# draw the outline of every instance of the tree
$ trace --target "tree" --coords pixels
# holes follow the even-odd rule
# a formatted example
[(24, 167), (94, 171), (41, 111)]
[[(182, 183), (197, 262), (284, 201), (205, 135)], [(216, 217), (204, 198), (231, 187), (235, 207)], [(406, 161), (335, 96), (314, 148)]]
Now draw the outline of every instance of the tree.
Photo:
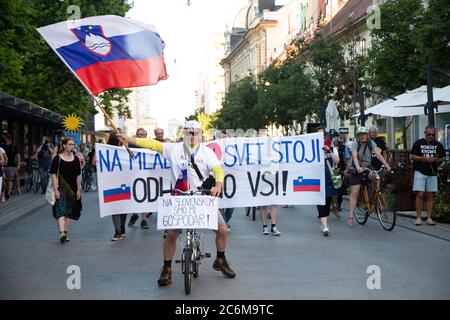
[(228, 129), (241, 129), (245, 131), (249, 129), (253, 129), (257, 130), (265, 127), (268, 123), (266, 115), (260, 113), (256, 107), (257, 97), (257, 92), (256, 85), (252, 77), (247, 77), (232, 83), (226, 93), (222, 104), (222, 108), (217, 111), (216, 118), (211, 124), (216, 127), (223, 130)]
[[(450, 7), (447, 0), (429, 0), (426, 8), (421, 0), (392, 0), (384, 3), (380, 6), (382, 20), (380, 29), (374, 29), (370, 32), (373, 38), (372, 46), (362, 64), (365, 75), (365, 81), (378, 88), (384, 93), (394, 96), (426, 84), (426, 64), (434, 64), (446, 69), (450, 69), (450, 36), (448, 30), (450, 30)], [(448, 85), (449, 79), (437, 73), (433, 75), (433, 85), (437, 87)], [(403, 141), (406, 141), (406, 118), (404, 118), (403, 135)]]
[(283, 63), (275, 62), (268, 67), (260, 76), (260, 82), (257, 93), (257, 108), (259, 112), (265, 115), (269, 123), (277, 126), (281, 126), (284, 135), (288, 135), (291, 130), (299, 133), (296, 129), (296, 124), (300, 125), (300, 133), (302, 130), (302, 124), (305, 122), (307, 115), (311, 113), (315, 89), (309, 76), (306, 72), (304, 63), (301, 63), (294, 59), (287, 59)]
[[(81, 18), (89, 16), (109, 14), (124, 15), (132, 7), (123, 1), (107, 0), (96, 1), (82, 0), (67, 1), (19, 0), (12, 1), (0, 0), (0, 6), (2, 10), (2, 19), (0, 23), (0, 77), (0, 90), (32, 102), (54, 111), (62, 114), (75, 113), (84, 118), (89, 114), (95, 114), (94, 106), (83, 87), (37, 32), (35, 28), (69, 19), (73, 12), (67, 10), (70, 5), (79, 5)], [(131, 90), (119, 89), (113, 89), (107, 91), (99, 96), (106, 110), (111, 114), (115, 112), (131, 117), (129, 110), (126, 105), (127, 97)]]
[[(321, 33), (320, 28), (316, 31), (313, 38), (303, 38), (293, 41), (292, 45), (293, 49), (289, 55), (293, 58), (295, 57), (301, 61), (305, 61), (316, 88), (315, 96), (319, 104), (325, 108), (325, 102), (333, 98), (336, 102), (340, 113), (348, 114), (345, 109), (345, 104), (341, 101), (345, 101), (344, 96), (345, 93), (342, 86), (341, 80), (345, 74), (345, 62), (342, 44), (333, 39), (327, 38)], [(315, 113), (318, 113), (318, 108), (314, 107)]]

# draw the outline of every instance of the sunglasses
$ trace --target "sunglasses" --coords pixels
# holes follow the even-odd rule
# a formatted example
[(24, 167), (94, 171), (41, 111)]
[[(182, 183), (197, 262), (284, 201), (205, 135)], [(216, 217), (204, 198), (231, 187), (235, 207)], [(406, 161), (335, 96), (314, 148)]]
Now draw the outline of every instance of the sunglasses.
[(196, 136), (200, 136), (201, 134), (200, 132), (192, 131), (185, 131), (186, 136), (187, 135)]
[(431, 136), (435, 137), (437, 135), (435, 134), (428, 134), (427, 132), (426, 136)]

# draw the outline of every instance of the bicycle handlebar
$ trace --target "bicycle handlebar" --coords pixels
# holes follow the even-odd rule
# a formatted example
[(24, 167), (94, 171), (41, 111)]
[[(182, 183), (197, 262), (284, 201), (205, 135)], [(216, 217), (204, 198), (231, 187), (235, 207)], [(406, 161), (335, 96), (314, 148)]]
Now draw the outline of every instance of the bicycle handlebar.
[(369, 168), (364, 168), (364, 171), (367, 171), (373, 173), (379, 173), (383, 171), (386, 167), (385, 167), (383, 164), (379, 170), (372, 170)]
[(170, 194), (174, 192), (183, 195), (202, 195), (206, 192), (210, 192), (211, 191), (207, 189), (203, 189), (195, 191), (185, 191), (178, 189), (175, 188), (173, 189), (162, 190), (162, 194), (166, 194), (168, 193)]

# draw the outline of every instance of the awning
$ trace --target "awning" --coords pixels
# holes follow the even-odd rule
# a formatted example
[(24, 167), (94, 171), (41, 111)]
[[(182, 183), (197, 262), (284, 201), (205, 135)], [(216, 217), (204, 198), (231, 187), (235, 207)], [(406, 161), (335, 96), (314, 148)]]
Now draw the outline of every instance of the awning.
[(14, 120), (41, 126), (45, 126), (56, 129), (62, 128), (62, 123), (63, 117), (57, 113), (54, 112), (22, 99), (10, 95), (2, 92), (0, 92), (0, 118), (8, 120)]

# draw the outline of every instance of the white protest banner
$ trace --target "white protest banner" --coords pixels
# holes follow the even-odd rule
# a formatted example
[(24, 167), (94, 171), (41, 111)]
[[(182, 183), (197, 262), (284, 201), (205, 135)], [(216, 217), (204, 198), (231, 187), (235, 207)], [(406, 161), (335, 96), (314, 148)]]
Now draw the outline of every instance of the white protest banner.
[(157, 230), (167, 229), (210, 229), (217, 230), (218, 226), (218, 198), (209, 196), (170, 196), (169, 195), (159, 198), (158, 207)]
[[(277, 137), (227, 138), (206, 143), (216, 154), (221, 161), (225, 174), (223, 195), (219, 202), (219, 208), (273, 205), (325, 205), (325, 174), (324, 167), (323, 132), (297, 136)], [(100, 144), (96, 144), (100, 211), (102, 217), (114, 214), (123, 213), (157, 212), (157, 200), (163, 191), (171, 188), (171, 170), (170, 163), (160, 155), (147, 149), (132, 149), (136, 156), (135, 160), (131, 159), (125, 148)]]
[(97, 170), (99, 201), (101, 217), (122, 213), (156, 212), (157, 206), (157, 200), (162, 190), (170, 189), (171, 178), (170, 163), (159, 154), (146, 149), (131, 148), (136, 158), (133, 161), (125, 148), (102, 144), (96, 144)]

